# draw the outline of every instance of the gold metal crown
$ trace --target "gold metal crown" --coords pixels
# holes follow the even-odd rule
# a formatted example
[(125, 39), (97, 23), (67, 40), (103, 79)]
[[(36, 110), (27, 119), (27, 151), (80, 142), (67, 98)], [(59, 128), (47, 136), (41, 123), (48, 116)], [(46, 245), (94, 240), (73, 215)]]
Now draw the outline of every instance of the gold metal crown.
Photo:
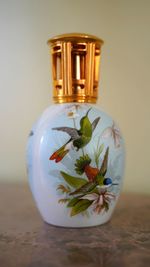
[(101, 48), (103, 41), (95, 36), (86, 34), (76, 33), (66, 34), (60, 35), (48, 40), (48, 44), (51, 46), (52, 62), (53, 84), (53, 98), (56, 103), (75, 102), (82, 102), (95, 103), (98, 97), (99, 73), (99, 69)]

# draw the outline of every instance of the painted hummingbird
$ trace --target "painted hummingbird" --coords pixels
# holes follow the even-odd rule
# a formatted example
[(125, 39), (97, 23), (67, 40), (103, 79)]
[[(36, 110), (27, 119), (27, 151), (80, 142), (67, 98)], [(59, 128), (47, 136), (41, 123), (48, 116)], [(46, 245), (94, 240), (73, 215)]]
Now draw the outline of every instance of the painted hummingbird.
[(67, 133), (70, 137), (70, 139), (61, 147), (50, 156), (49, 160), (55, 160), (56, 163), (60, 162), (70, 150), (72, 148), (76, 148), (77, 151), (82, 148), (86, 146), (90, 141), (92, 137), (93, 132), (95, 129), (100, 119), (100, 117), (98, 117), (91, 123), (88, 117), (88, 114), (91, 109), (91, 107), (87, 112), (85, 116), (81, 118), (80, 123), (80, 129), (78, 130), (74, 128), (68, 127), (60, 127), (52, 128), (52, 130), (61, 131)]
[[(81, 174), (85, 173), (89, 181), (84, 180), (83, 182), (82, 180), (84, 179), (78, 178), (80, 179), (82, 183), (83, 184), (76, 189), (76, 190), (69, 194), (72, 195), (77, 195), (89, 193), (96, 189), (97, 186), (101, 188), (101, 189), (105, 189), (110, 186), (113, 185), (118, 185), (114, 183), (113, 183), (112, 179), (108, 177), (105, 177), (107, 170), (108, 161), (109, 147), (106, 150), (103, 161), (102, 162), (101, 167), (100, 169), (90, 166), (91, 161), (88, 155), (81, 157), (80, 158), (77, 162), (75, 166), (76, 166), (76, 171), (80, 174)], [(60, 172), (66, 181), (66, 178), (68, 183), (70, 177), (70, 180), (72, 183), (73, 178), (75, 179), (79, 179), (68, 175), (67, 178), (66, 175), (64, 172)]]

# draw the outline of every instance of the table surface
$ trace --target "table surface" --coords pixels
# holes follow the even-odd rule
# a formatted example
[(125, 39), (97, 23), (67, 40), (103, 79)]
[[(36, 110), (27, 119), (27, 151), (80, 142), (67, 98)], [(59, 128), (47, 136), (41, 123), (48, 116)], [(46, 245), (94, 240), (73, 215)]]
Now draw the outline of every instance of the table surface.
[(29, 189), (27, 185), (21, 185), (1, 184), (0, 189), (0, 267), (81, 267), (120, 267), (145, 267), (150, 266), (150, 196), (146, 196), (134, 194), (125, 194), (121, 196), (113, 216), (110, 222), (101, 226), (89, 228), (75, 229), (54, 227), (43, 222), (36, 208)]

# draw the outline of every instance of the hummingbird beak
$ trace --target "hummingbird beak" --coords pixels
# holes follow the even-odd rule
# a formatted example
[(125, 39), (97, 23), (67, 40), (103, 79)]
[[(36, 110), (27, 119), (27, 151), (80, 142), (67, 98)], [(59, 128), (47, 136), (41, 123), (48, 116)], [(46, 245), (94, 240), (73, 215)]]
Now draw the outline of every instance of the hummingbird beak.
[(92, 109), (92, 108), (93, 107), (89, 108), (88, 112), (87, 110), (86, 116), (88, 116), (89, 111)]
[(112, 185), (119, 185), (116, 183), (112, 183)]

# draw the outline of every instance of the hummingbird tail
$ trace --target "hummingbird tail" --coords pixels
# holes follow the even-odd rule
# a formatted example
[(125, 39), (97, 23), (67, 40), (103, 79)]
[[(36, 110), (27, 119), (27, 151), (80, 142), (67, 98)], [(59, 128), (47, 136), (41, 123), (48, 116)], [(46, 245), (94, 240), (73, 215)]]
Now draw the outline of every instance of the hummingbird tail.
[(67, 144), (64, 145), (56, 151), (50, 156), (49, 160), (55, 160), (56, 163), (60, 162), (65, 156), (69, 151), (69, 149), (65, 149), (66, 145)]

